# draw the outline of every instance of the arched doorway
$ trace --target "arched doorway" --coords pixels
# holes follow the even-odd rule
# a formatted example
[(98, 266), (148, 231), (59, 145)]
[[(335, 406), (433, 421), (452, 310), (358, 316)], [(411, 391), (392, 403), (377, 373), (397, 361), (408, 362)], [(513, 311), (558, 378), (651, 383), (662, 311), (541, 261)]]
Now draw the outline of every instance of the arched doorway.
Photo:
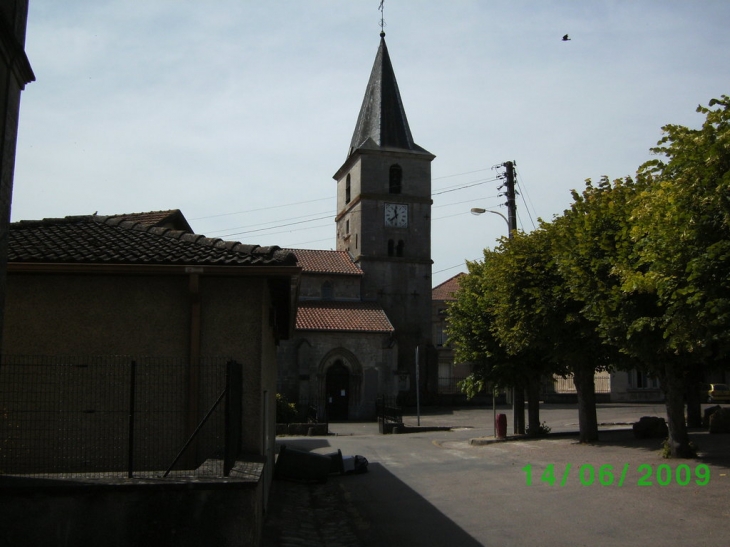
[(335, 363), (326, 370), (326, 392), (327, 416), (330, 421), (347, 420), (349, 413), (350, 389), (350, 371), (339, 358)]

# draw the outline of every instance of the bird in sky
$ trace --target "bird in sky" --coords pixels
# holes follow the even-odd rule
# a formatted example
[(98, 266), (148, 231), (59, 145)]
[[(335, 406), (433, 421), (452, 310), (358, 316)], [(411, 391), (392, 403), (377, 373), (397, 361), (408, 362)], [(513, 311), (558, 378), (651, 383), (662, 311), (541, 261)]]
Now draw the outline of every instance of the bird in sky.
[(565, 34), (562, 39), (562, 41), (570, 41), (571, 39), (568, 34)]

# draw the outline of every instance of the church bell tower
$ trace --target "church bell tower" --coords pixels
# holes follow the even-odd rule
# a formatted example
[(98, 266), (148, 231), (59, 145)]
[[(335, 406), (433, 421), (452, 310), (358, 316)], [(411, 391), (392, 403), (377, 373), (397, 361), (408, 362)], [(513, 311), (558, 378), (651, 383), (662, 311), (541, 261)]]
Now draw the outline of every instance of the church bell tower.
[(334, 176), (337, 183), (337, 250), (347, 250), (363, 271), (362, 298), (379, 302), (393, 325), (398, 346), (398, 371), (410, 373), (410, 390), (415, 391), (415, 356), (418, 345), (421, 364), (426, 362), (426, 348), (431, 345), (431, 162), (435, 156), (414, 143), (408, 123), (384, 37), (381, 31), (381, 40), (367, 86), (346, 160)]

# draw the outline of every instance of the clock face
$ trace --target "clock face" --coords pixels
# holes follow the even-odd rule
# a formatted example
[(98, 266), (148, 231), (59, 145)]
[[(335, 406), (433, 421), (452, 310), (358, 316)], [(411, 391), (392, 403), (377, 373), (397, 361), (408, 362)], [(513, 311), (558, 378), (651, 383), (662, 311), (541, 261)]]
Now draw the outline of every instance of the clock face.
[(404, 204), (385, 203), (385, 225), (389, 227), (407, 227), (408, 223), (408, 205)]

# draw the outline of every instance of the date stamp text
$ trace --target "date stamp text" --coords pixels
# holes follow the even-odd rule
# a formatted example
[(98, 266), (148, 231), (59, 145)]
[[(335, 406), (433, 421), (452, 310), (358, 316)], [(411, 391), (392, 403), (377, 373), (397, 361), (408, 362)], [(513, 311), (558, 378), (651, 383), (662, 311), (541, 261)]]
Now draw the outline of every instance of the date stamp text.
[(569, 480), (578, 480), (582, 486), (598, 485), (603, 486), (616, 486), (620, 487), (627, 483), (633, 483), (639, 486), (667, 486), (674, 483), (680, 486), (697, 485), (702, 487), (710, 483), (710, 468), (705, 464), (699, 464), (692, 468), (686, 464), (679, 464), (674, 468), (667, 464), (661, 464), (655, 467), (649, 464), (642, 464), (632, 469), (631, 465), (627, 463), (617, 467), (608, 464), (597, 467), (591, 464), (584, 464), (578, 467), (568, 463), (561, 469), (556, 469), (555, 464), (548, 464), (542, 472), (529, 464), (522, 468), (525, 476), (527, 486), (532, 486), (536, 481), (552, 485), (565, 486)]

